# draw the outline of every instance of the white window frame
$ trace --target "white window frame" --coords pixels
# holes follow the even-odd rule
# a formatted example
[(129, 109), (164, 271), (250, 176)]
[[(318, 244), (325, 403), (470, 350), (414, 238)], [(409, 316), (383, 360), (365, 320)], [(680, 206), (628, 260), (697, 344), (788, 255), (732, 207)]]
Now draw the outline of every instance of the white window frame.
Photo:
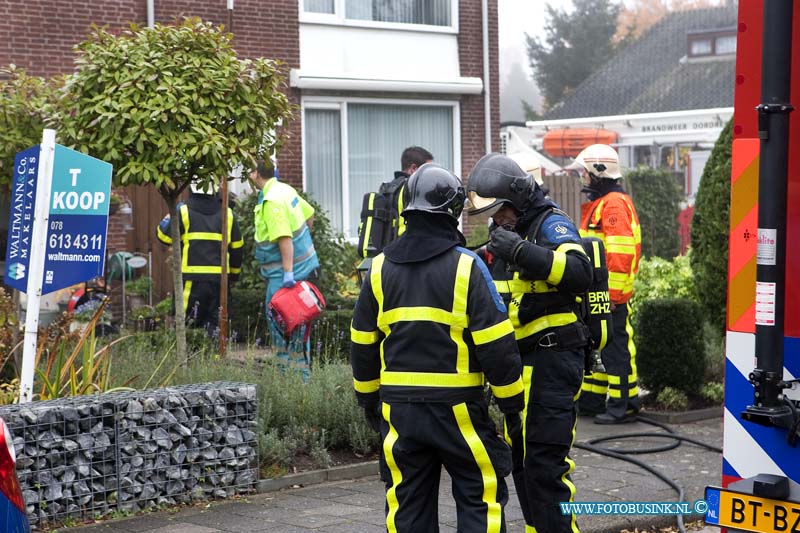
[(459, 14), (459, 0), (450, 0), (451, 6), (451, 26), (441, 26), (420, 24), (373, 21), (345, 18), (345, 0), (334, 0), (334, 14), (306, 12), (304, 8), (304, 0), (299, 0), (299, 22), (304, 23), (330, 25), (349, 27), (380, 29), (402, 31), (453, 34), (458, 34), (459, 28), (458, 20)]
[[(453, 171), (455, 175), (461, 177), (461, 160), (462, 152), (460, 106), (460, 102), (456, 100), (403, 99), (371, 98), (336, 96), (302, 96), (301, 101), (301, 145), (303, 170), (302, 181), (303, 191), (307, 190), (306, 109), (323, 110), (338, 110), (340, 114), (340, 123), (342, 198), (342, 212), (346, 217), (350, 212), (350, 206), (348, 142), (348, 122), (347, 112), (348, 104), (391, 105), (406, 105), (414, 107), (452, 107), (453, 147)], [(348, 235), (348, 220), (342, 220), (343, 232), (348, 240), (353, 244), (357, 243), (358, 236)]]

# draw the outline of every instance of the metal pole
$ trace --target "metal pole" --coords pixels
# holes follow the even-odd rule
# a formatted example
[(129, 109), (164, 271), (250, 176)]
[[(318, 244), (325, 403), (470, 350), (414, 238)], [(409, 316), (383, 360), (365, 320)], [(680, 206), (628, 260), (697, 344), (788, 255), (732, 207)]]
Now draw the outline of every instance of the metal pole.
[(793, 108), (790, 102), (793, 1), (764, 1), (762, 64), (762, 103), (757, 106), (760, 144), (758, 228), (756, 294), (756, 330), (755, 349), (757, 365), (749, 377), (755, 388), (753, 404), (741, 416), (746, 420), (766, 425), (785, 426), (791, 418), (790, 408), (783, 402), (783, 390), (788, 385), (783, 382), (786, 231), (789, 114)]
[(22, 366), (20, 380), (20, 403), (31, 402), (32, 394), (39, 321), (40, 301), (42, 294), (42, 287), (49, 216), (49, 208), (55, 149), (55, 130), (45, 129), (40, 147), (34, 215), (27, 286), (27, 297)]
[[(228, 229), (229, 224), (228, 217), (228, 204), (229, 200), (228, 185), (228, 175), (226, 174), (221, 179), (220, 187), (222, 216), (221, 223), (221, 231), (222, 235), (221, 246), (221, 267), (220, 290), (219, 336), (219, 343), (220, 357), (226, 357), (226, 346), (228, 311)], [(233, 14), (233, 0), (228, 0), (228, 31), (232, 34)]]
[(126, 283), (126, 277), (127, 261), (123, 252), (120, 257), (122, 261), (122, 313), (122, 328), (125, 328), (126, 324), (126, 291), (125, 287)]

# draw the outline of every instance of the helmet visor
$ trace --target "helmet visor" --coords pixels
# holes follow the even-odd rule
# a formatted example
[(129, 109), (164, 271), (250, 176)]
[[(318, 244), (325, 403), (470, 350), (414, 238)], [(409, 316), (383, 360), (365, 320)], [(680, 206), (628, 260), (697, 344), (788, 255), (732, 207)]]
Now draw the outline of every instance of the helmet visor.
[(485, 198), (481, 196), (475, 191), (469, 191), (467, 208), (470, 215), (484, 214), (491, 216), (497, 212), (507, 200), (495, 198)]

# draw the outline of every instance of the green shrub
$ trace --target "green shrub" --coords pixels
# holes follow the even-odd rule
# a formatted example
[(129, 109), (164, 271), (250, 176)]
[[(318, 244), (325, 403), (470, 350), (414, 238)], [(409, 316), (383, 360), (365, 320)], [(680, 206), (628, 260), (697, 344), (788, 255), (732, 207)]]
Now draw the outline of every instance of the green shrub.
[(674, 297), (679, 298), (697, 299), (689, 257), (685, 256), (678, 256), (670, 261), (658, 257), (644, 258), (640, 261), (639, 272), (635, 279), (633, 305), (637, 308), (645, 301), (654, 299)]
[(261, 286), (253, 287), (243, 284), (234, 286), (231, 291), (232, 304), (229, 311), (230, 321), (229, 330), (237, 341), (244, 342), (248, 345), (266, 345), (268, 337), (265, 307), (266, 286), (262, 280)]
[(687, 299), (670, 298), (649, 300), (640, 304), (636, 329), (637, 363), (640, 378), (644, 387), (657, 393), (668, 386), (689, 394), (697, 393), (704, 380), (706, 360), (704, 351), (703, 320), (702, 310), (697, 302)]
[(642, 240), (641, 250), (644, 257), (658, 256), (667, 259), (671, 259), (680, 253), (680, 243), (677, 218), (680, 212), (680, 203), (683, 199), (680, 188), (673, 174), (662, 169), (654, 169), (647, 167), (639, 167), (626, 173), (625, 179), (640, 221)]
[(688, 406), (688, 398), (686, 394), (680, 390), (672, 387), (666, 387), (660, 391), (657, 396), (657, 402), (667, 410), (680, 411), (686, 410)]
[(723, 382), (726, 358), (725, 353), (725, 336), (714, 327), (706, 320), (704, 327), (706, 366), (705, 382), (713, 382)]
[(724, 387), (722, 383), (718, 382), (711, 382), (703, 385), (700, 391), (700, 394), (703, 398), (716, 405), (721, 405), (724, 400)]
[(732, 119), (723, 130), (704, 169), (696, 198), (695, 207), (691, 225), (691, 245), (693, 250), (691, 262), (698, 293), (703, 295), (701, 304), (710, 322), (720, 333), (724, 333), (727, 297), (727, 277), (731, 179)]
[(349, 363), (350, 335), (350, 325), (352, 321), (353, 311), (352, 309), (330, 310), (324, 312), (319, 319), (315, 321), (312, 331), (312, 359), (316, 361)]

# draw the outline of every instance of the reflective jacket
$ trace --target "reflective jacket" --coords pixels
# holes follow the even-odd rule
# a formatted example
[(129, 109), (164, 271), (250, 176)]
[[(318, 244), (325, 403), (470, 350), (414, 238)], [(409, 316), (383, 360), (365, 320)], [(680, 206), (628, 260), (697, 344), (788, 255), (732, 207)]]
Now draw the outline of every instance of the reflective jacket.
[(258, 197), (258, 202), (254, 209), (255, 235), (255, 245), (254, 250), (255, 258), (259, 262), (261, 275), (268, 280), (268, 296), (280, 289), (283, 273), (278, 238), (291, 237), (294, 251), (293, 260), (293, 271), (296, 281), (307, 279), (315, 269), (319, 268), (319, 261), (311, 237), (307, 222), (314, 214), (314, 209), (309, 203), (299, 196), (296, 190), (289, 185), (279, 181), (274, 177), (266, 182)]
[(524, 234), (526, 240), (550, 251), (547, 264), (526, 262), (524, 248), (517, 255), (519, 264), (509, 265), (502, 259), (492, 257), (491, 268), (495, 286), (509, 308), (509, 317), (514, 328), (520, 351), (523, 355), (540, 347), (558, 347), (554, 344), (560, 342), (558, 349), (574, 349), (584, 346), (588, 339), (588, 334), (579, 318), (580, 313), (578, 295), (586, 291), (592, 281), (592, 267), (580, 242), (580, 237), (572, 221), (566, 216), (558, 212), (551, 212), (536, 230), (535, 224), (531, 223)]
[[(209, 195), (192, 193), (185, 203), (180, 203), (178, 207), (181, 241), (182, 272), (184, 280), (204, 281), (218, 281), (221, 275), (221, 243), (222, 239), (221, 226), (222, 221), (221, 202), (219, 198)], [(232, 210), (228, 208), (228, 271), (231, 281), (236, 280), (241, 271), (243, 239), (239, 227)], [(157, 228), (157, 238), (166, 245), (172, 244), (170, 215), (166, 215)]]
[(611, 301), (616, 304), (628, 303), (632, 295), (635, 277), (638, 271), (641, 254), (641, 231), (637, 214), (630, 197), (625, 193), (613, 191), (591, 202), (587, 202), (582, 205), (582, 213), (580, 229), (581, 235), (602, 238), (606, 250), (607, 264), (609, 272), (609, 290)]
[(521, 410), (523, 402), (520, 360), (505, 306), (493, 288), (488, 270), (475, 254), (461, 247), (454, 247), (427, 260), (409, 263), (392, 263), (382, 253), (375, 257), (356, 304), (351, 330), (351, 359), (356, 394), (361, 405), (369, 405), (380, 400), (388, 402), (443, 402), (451, 404), (482, 399), (484, 378), (488, 379), (501, 411)]

